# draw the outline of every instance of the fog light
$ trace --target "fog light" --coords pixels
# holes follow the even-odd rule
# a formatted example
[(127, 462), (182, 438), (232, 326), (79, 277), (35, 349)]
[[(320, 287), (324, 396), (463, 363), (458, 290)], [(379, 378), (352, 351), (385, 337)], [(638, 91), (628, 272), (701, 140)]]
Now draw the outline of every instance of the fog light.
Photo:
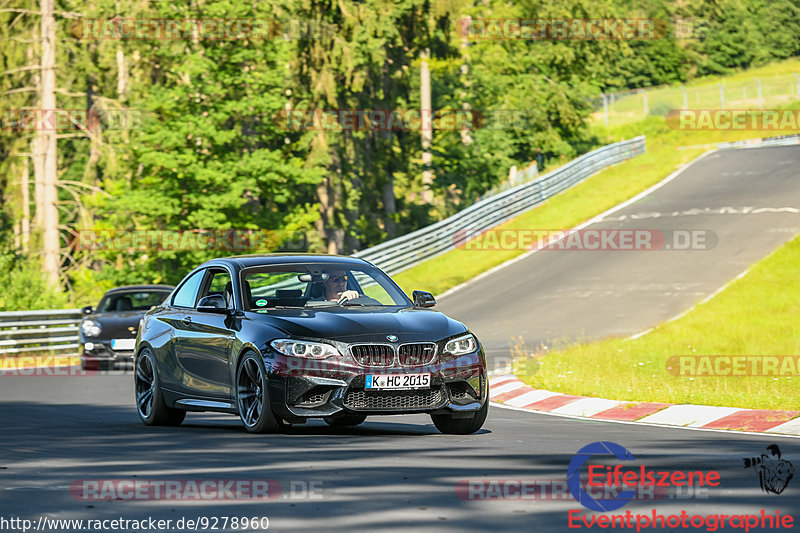
[(87, 351), (91, 351), (94, 349), (94, 345), (92, 342), (88, 342), (84, 344), (84, 349)]

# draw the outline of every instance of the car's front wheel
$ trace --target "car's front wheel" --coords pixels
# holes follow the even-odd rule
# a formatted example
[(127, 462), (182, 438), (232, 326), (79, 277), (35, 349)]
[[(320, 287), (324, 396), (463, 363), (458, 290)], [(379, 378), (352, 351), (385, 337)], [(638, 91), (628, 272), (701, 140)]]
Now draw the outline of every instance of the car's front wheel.
[(237, 373), (236, 387), (237, 395), (237, 403), (240, 417), (247, 431), (253, 433), (267, 433), (277, 431), (281, 426), (280, 422), (271, 409), (264, 366), (261, 358), (253, 352), (248, 352), (242, 356)]
[(135, 366), (135, 394), (138, 414), (143, 423), (150, 426), (157, 425), (181, 425), (186, 415), (186, 411), (167, 407), (163, 399), (154, 355), (150, 349), (144, 348), (140, 354)]
[(488, 413), (489, 401), (487, 400), (483, 406), (469, 418), (456, 418), (449, 414), (431, 415), (432, 421), (439, 431), (446, 434), (454, 434), (463, 435), (475, 433), (482, 427), (486, 419)]

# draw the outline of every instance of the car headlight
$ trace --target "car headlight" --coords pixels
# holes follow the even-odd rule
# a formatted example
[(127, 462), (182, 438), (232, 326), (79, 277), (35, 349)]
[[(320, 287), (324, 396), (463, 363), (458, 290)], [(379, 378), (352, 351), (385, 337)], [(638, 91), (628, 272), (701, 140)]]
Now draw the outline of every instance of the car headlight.
[(328, 344), (315, 342), (287, 339), (277, 339), (270, 343), (271, 347), (283, 355), (288, 355), (315, 358), (323, 358), (331, 356), (341, 355), (335, 347)]
[(474, 336), (470, 334), (465, 335), (449, 341), (445, 344), (444, 353), (455, 355), (461, 355), (473, 352), (476, 350), (477, 342)]
[(99, 336), (102, 330), (101, 325), (95, 321), (89, 320), (84, 320), (81, 325), (81, 330), (84, 335), (88, 337), (95, 337)]

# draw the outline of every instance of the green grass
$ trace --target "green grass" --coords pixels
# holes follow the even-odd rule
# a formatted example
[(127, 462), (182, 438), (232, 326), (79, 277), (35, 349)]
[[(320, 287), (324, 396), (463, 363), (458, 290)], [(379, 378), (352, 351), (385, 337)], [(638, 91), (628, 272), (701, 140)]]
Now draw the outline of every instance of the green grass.
[(800, 410), (800, 374), (762, 377), (695, 377), (681, 376), (671, 357), (689, 355), (795, 355), (795, 362), (800, 355), (797, 320), (800, 313), (800, 241), (798, 237), (755, 265), (748, 274), (705, 303), (698, 305), (682, 318), (660, 325), (648, 334), (633, 340), (614, 338), (593, 342), (576, 344), (547, 354), (528, 354), (515, 360), (515, 370), (518, 376), (531, 386), (570, 394), (596, 396), (620, 400), (699, 404), (762, 409)]
[[(609, 129), (596, 128), (595, 132), (606, 144), (643, 134), (647, 135), (647, 153), (604, 170), (556, 196), (537, 207), (501, 225), (497, 229), (520, 229), (561, 230), (571, 228), (632, 197), (662, 180), (679, 167), (704, 152), (706, 148), (678, 149), (685, 146), (702, 145), (758, 137), (762, 132), (744, 131), (681, 131), (669, 129), (662, 118), (652, 117), (638, 123)], [(393, 276), (398, 283), (408, 294), (417, 289), (439, 294), (525, 252), (527, 250), (468, 250), (460, 247)]]
[[(800, 59), (792, 58), (787, 60), (740, 72), (725, 77), (715, 76), (698, 79), (684, 85), (686, 89), (688, 107), (694, 109), (720, 109), (720, 90), (718, 84), (722, 83), (725, 94), (725, 108), (757, 108), (762, 104), (766, 109), (780, 106), (797, 99), (797, 81), (793, 74), (800, 74)], [(611, 127), (637, 122), (643, 118), (644, 108), (643, 96), (638, 93), (617, 97), (609, 106), (609, 115), (608, 122)], [(664, 116), (669, 109), (679, 109), (684, 107), (683, 93), (679, 85), (647, 90), (647, 99), (649, 115)], [(604, 111), (600, 108), (591, 116), (594, 124), (602, 124), (604, 120)], [(762, 82), (762, 101), (758, 99), (756, 76)]]

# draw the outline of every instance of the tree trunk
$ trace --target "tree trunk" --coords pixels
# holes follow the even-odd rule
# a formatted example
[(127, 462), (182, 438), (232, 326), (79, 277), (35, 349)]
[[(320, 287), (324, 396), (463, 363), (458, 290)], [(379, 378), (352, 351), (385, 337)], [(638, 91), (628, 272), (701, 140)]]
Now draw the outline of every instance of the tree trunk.
[[(463, 32), (461, 37), (460, 50), (462, 60), (462, 64), (460, 68), (462, 86), (463, 88), (464, 101), (462, 101), (462, 110), (469, 114), (471, 107), (467, 100), (471, 94), (471, 81), (469, 75), (469, 62), (470, 58), (468, 50), (470, 45), (467, 32)], [(472, 136), (467, 121), (462, 121), (462, 125), (460, 131), (461, 140), (464, 145), (468, 145), (472, 143)], [(472, 17), (466, 16), (467, 28)]]
[(22, 207), (21, 230), (21, 248), (24, 254), (28, 252), (28, 246), (30, 238), (30, 219), (31, 215), (30, 210), (29, 185), (29, 168), (28, 155), (23, 156), (23, 164), (21, 178)]
[[(58, 287), (60, 268), (59, 219), (57, 201), (57, 147), (55, 130), (43, 128), (36, 133), (40, 140), (40, 149), (44, 152), (42, 201), (43, 249), (43, 270), (52, 287)], [(56, 112), (55, 86), (55, 62), (56, 28), (54, 16), (54, 0), (40, 0), (41, 18), (41, 109), (45, 112)]]
[(433, 172), (431, 167), (432, 159), (432, 155), (430, 150), (432, 142), (432, 117), (431, 98), (430, 75), (428, 63), (428, 59), (430, 54), (427, 48), (421, 53), (420, 88), (421, 116), (421, 125), (423, 176), (422, 179), (423, 188), (421, 196), (425, 203), (432, 203), (433, 197), (431, 186), (433, 182)]
[(117, 95), (120, 102), (124, 102), (126, 97), (128, 78), (127, 63), (121, 44), (119, 44), (116, 51), (117, 77)]
[[(41, 139), (38, 131), (35, 131), (31, 141), (30, 150), (33, 164), (35, 209), (34, 214), (33, 229), (38, 232), (42, 231), (43, 223), (43, 216), (44, 210), (43, 206), (44, 198), (43, 188), (44, 178), (44, 151), (41, 147)], [(33, 70), (32, 81), (33, 86), (38, 88), (41, 87), (41, 70)], [(33, 44), (28, 50), (28, 63), (33, 64), (35, 53)], [(37, 95), (40, 102), (42, 95)], [(40, 63), (42, 58), (36, 58)]]
[(396, 199), (394, 191), (393, 177), (390, 172), (387, 177), (387, 181), (384, 185), (383, 190), (383, 201), (385, 217), (385, 230), (390, 238), (394, 237), (396, 230), (396, 226), (394, 218), (394, 214), (396, 213)]

